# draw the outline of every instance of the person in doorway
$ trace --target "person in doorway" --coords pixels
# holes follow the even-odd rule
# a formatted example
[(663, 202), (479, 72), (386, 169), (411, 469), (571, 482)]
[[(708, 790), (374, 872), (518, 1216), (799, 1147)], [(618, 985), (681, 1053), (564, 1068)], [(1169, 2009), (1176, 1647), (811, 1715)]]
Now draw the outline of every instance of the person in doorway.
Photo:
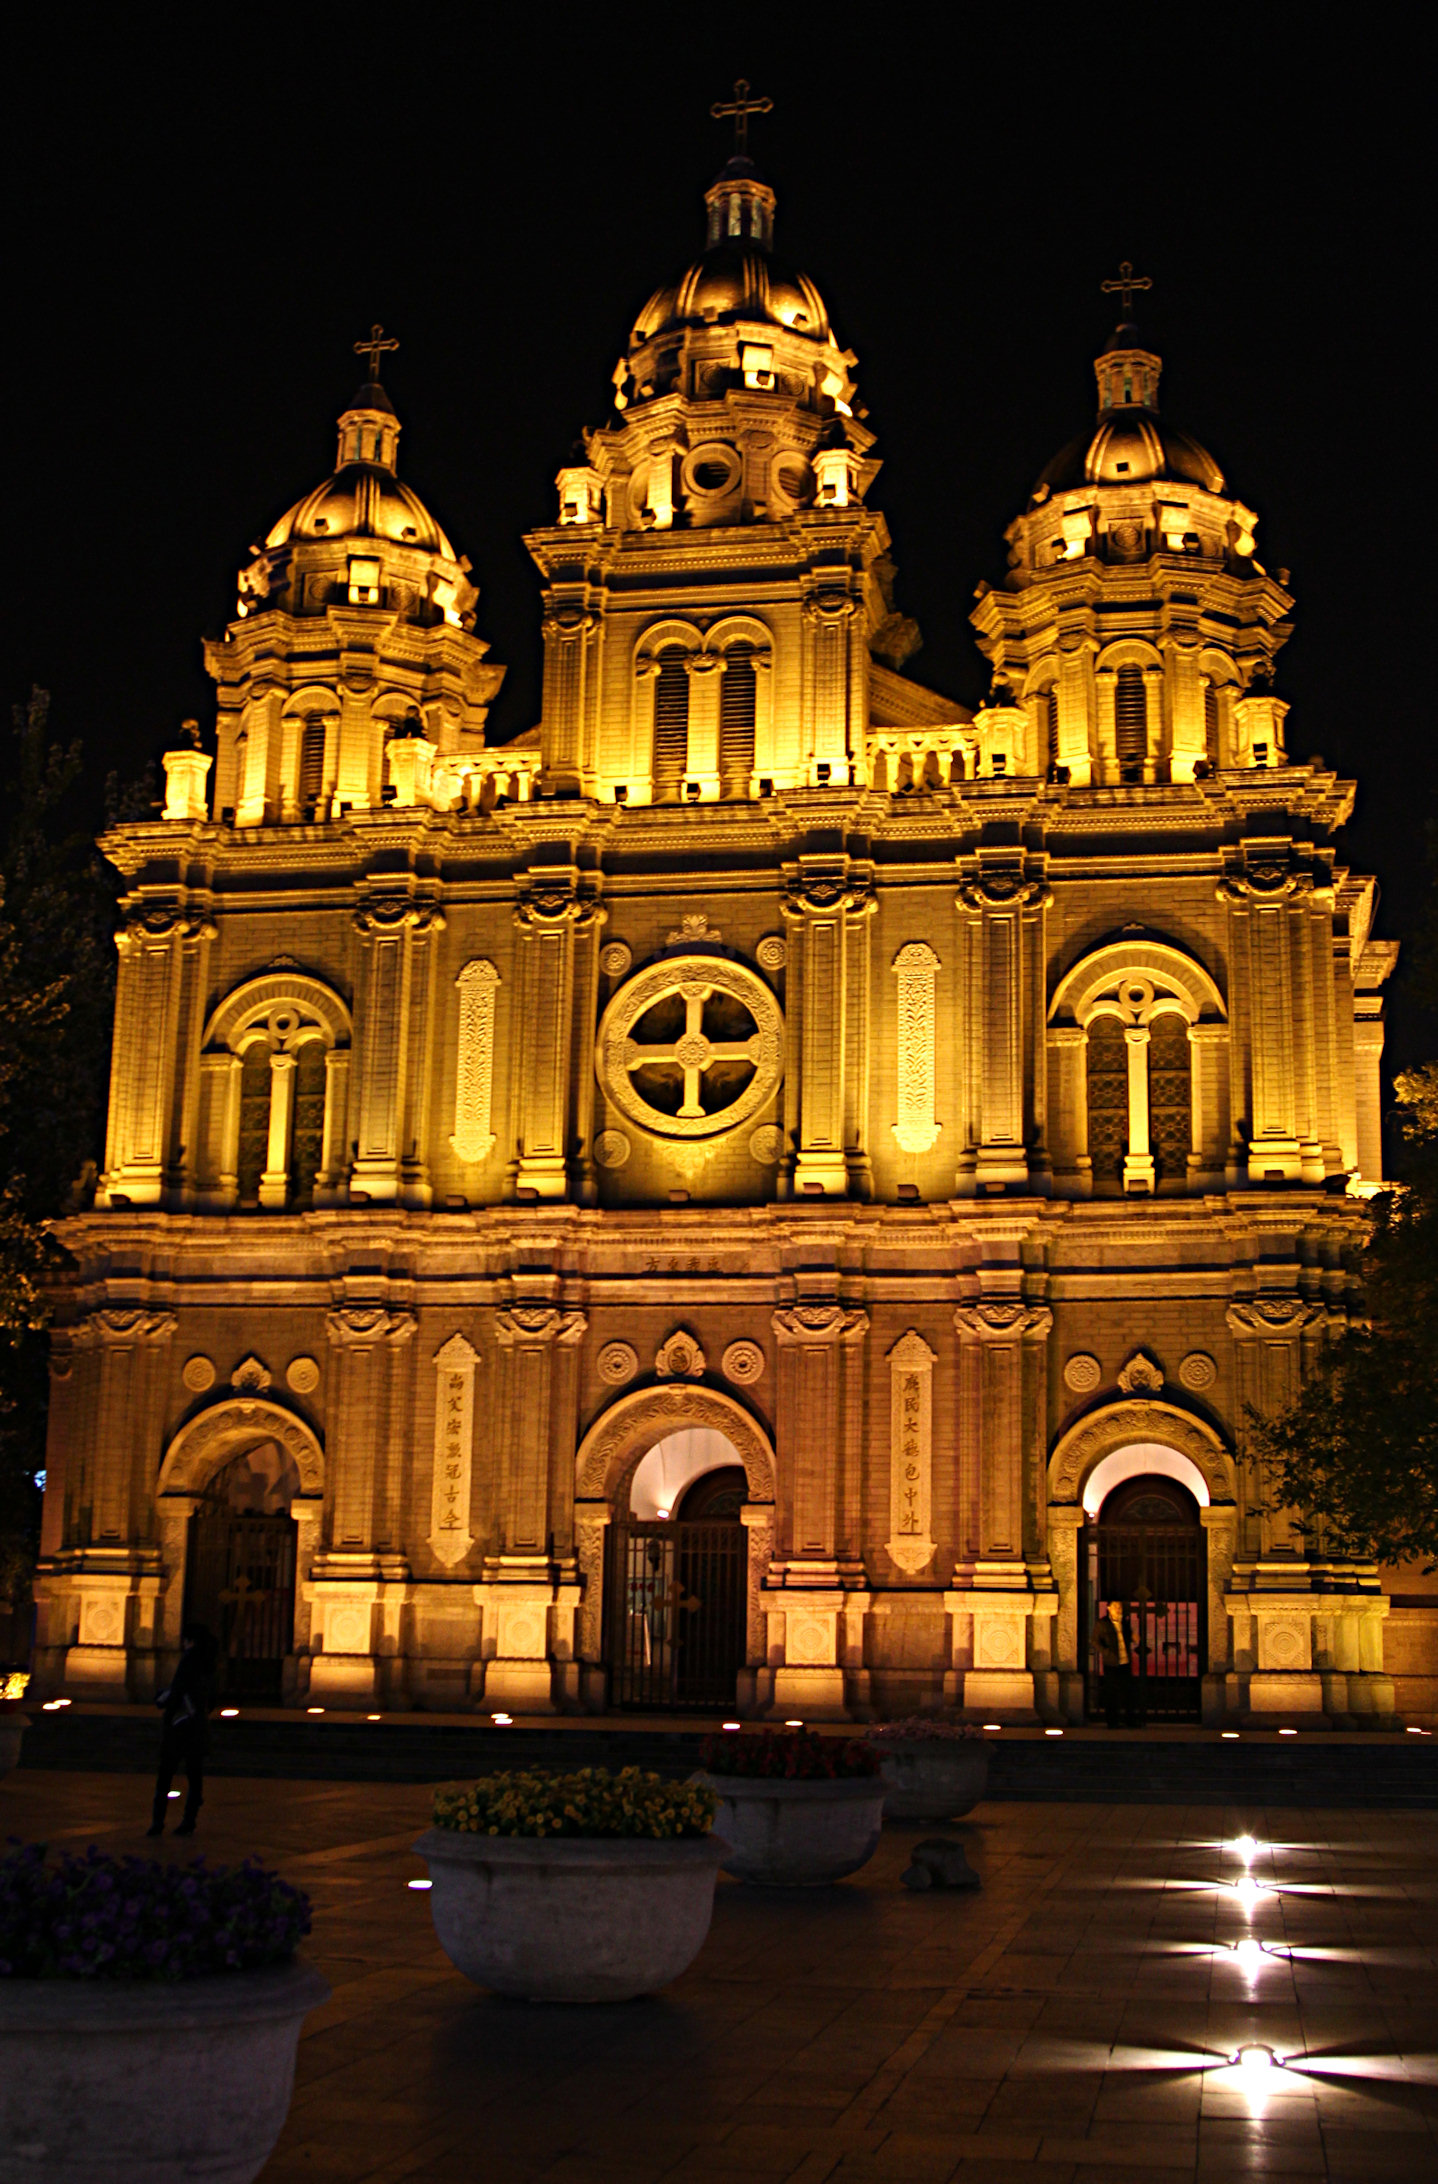
[(1111, 1598), (1095, 1632), (1095, 1646), (1102, 1675), (1102, 1693), (1107, 1725), (1117, 1730), (1122, 1715), (1124, 1724), (1131, 1728), (1141, 1728), (1143, 1724), (1133, 1666), (1133, 1628), (1125, 1603)]
[(208, 1742), (208, 1717), (213, 1701), (218, 1650), (213, 1636), (204, 1624), (189, 1620), (182, 1629), (182, 1656), (170, 1685), (156, 1696), (162, 1712), (161, 1746), (149, 1836), (161, 1836), (169, 1793), (177, 1769), (184, 1768), (188, 1788), (178, 1835), (193, 1836), (203, 1795), (203, 1761)]

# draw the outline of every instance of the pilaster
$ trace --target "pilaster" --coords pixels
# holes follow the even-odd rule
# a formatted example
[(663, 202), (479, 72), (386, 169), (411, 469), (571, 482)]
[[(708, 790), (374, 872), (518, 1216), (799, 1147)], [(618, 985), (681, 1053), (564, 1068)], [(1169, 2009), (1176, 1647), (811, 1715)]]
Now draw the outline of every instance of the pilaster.
[(1035, 1685), (1029, 1658), (1027, 1622), (1039, 1611), (1052, 1617), (1055, 1602), (1036, 1593), (1029, 1561), (1043, 1551), (1036, 1486), (1043, 1467), (1043, 1352), (1053, 1324), (1049, 1309), (998, 1299), (956, 1307), (955, 1324), (960, 1346), (960, 1500), (967, 1531), (945, 1604), (953, 1622), (953, 1667), (945, 1687), (967, 1707), (984, 1709), (1007, 1719), (1034, 1719)]
[[(846, 1361), (858, 1359), (869, 1330), (868, 1315), (827, 1300), (776, 1311), (771, 1320), (779, 1345), (778, 1454), (780, 1475), (779, 1506), (788, 1519), (763, 1594), (775, 1654), (774, 1708), (800, 1710), (805, 1718), (846, 1715), (845, 1666), (862, 1664), (861, 1629), (851, 1630), (850, 1619), (858, 1612), (853, 1591), (854, 1569), (840, 1564), (837, 1533), (849, 1474), (858, 1461), (858, 1450), (847, 1445)], [(791, 1592), (803, 1594), (802, 1600), (776, 1597)]]
[(789, 930), (788, 1020), (800, 1022), (798, 1148), (792, 1187), (794, 1196), (847, 1196), (852, 1160), (862, 1150), (850, 1143), (851, 1093), (848, 1079), (851, 996), (848, 957), (855, 920), (869, 916), (874, 906), (871, 869), (840, 856), (801, 856), (789, 882), (783, 910)]
[[(1037, 1057), (1044, 1039), (1042, 982), (1035, 983), (1032, 926), (1041, 922), (1051, 895), (1041, 882), (1025, 877), (1022, 858), (979, 851), (977, 859), (962, 859), (965, 874), (957, 896), (966, 923), (967, 999), (964, 1046), (972, 1169), (962, 1157), (955, 1186), (960, 1195), (1031, 1187), (1030, 1146), (1035, 1137), (1034, 1105), (1042, 1063)], [(1048, 1184), (1048, 1155), (1035, 1144), (1033, 1166)]]
[(378, 898), (356, 912), (362, 967), (355, 1039), (358, 1076), (357, 1152), (350, 1176), (350, 1201), (428, 1205), (430, 1198), (425, 1142), (428, 1123), (426, 1104), (432, 1008), (434, 938), (445, 926), (438, 905)]
[[(515, 910), (518, 998), (516, 1019), (525, 1033), (513, 1041), (511, 1114), (515, 1117), (516, 1149), (509, 1171), (511, 1192), (526, 1198), (563, 1199), (570, 1195), (570, 1145), (576, 1096), (576, 993), (592, 1002), (595, 967), (587, 960), (576, 969), (576, 953), (581, 937), (592, 944), (606, 915), (601, 906), (582, 891), (578, 869), (572, 865), (532, 866), (523, 879)], [(593, 1187), (587, 1136), (580, 1158), (580, 1183)]]

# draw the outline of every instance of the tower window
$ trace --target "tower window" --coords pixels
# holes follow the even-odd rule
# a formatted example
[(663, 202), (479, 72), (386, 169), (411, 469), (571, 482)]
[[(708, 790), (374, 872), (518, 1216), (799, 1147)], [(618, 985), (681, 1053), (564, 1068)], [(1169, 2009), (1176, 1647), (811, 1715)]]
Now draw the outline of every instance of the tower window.
[(1143, 669), (1130, 663), (1117, 669), (1115, 693), (1115, 725), (1116, 753), (1122, 781), (1142, 780), (1144, 763), (1147, 757), (1147, 695)]
[(1051, 688), (1044, 696), (1047, 755), (1047, 764), (1051, 769), (1059, 764), (1059, 709), (1057, 688)]
[(654, 711), (654, 801), (678, 799), (687, 767), (688, 743), (689, 679), (682, 646), (668, 646), (659, 654), (659, 668), (655, 684)]
[(720, 696), (720, 792), (725, 798), (747, 796), (754, 766), (757, 677), (749, 644), (736, 644), (726, 653)]
[(312, 818), (322, 791), (325, 748), (325, 725), (322, 717), (312, 715), (304, 720), (301, 734), (298, 782), (298, 802), (304, 816)]
[(1217, 690), (1213, 682), (1205, 684), (1204, 699), (1205, 729), (1205, 752), (1210, 765), (1217, 769), (1220, 763), (1220, 720)]

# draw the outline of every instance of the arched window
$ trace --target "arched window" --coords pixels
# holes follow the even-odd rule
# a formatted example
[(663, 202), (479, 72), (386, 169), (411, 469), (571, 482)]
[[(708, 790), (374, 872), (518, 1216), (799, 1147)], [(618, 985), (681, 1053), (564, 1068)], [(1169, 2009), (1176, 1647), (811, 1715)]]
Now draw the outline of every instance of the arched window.
[(750, 644), (743, 642), (732, 645), (725, 655), (720, 698), (720, 795), (726, 798), (748, 796), (754, 766), (757, 688), (757, 677)]
[(1056, 687), (1052, 687), (1044, 694), (1043, 701), (1046, 738), (1047, 766), (1051, 769), (1057, 766), (1060, 754), (1058, 693)]
[(299, 1210), (313, 1205), (315, 1183), (321, 1167), (324, 1132), (326, 1077), (326, 1049), (318, 1037), (303, 1041), (297, 1048), (289, 1162), (289, 1204)]
[(1192, 1141), (1191, 1106), (1191, 1053), (1187, 1022), (1181, 1016), (1169, 1013), (1154, 1015), (1149, 1027), (1148, 1068), (1149, 1135), (1158, 1186), (1185, 1183)]
[(1207, 681), (1204, 686), (1205, 751), (1209, 764), (1216, 769), (1220, 766), (1220, 716), (1217, 689), (1212, 681)]
[(689, 679), (684, 648), (672, 644), (660, 651), (655, 682), (654, 711), (653, 791), (655, 802), (680, 798), (688, 761)]
[(1122, 1024), (1115, 1018), (1101, 1015), (1089, 1025), (1086, 1056), (1089, 1147), (1095, 1188), (1120, 1187), (1124, 1161), (1128, 1146), (1129, 1097), (1127, 1053)]
[(351, 1019), (342, 1001), (319, 981), (280, 969), (248, 982), (222, 1002), (207, 1027), (201, 1062), (201, 1094), (191, 1181), (200, 1203), (263, 1210), (298, 1210), (334, 1201), (341, 1187)]
[(241, 1059), (237, 1174), (240, 1205), (253, 1207), (259, 1203), (259, 1188), (268, 1153), (271, 1085), (270, 1049), (267, 1040), (258, 1036), (245, 1047)]
[(1136, 664), (1124, 664), (1117, 669), (1115, 692), (1115, 727), (1116, 751), (1121, 781), (1141, 781), (1148, 750), (1147, 729), (1147, 696), (1143, 669)]

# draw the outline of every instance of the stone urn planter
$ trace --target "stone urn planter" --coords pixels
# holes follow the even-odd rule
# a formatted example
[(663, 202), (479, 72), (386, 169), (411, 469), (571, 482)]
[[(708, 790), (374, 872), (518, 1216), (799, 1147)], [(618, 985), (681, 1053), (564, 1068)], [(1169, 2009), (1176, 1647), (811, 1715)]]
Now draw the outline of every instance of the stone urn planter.
[(718, 1799), (714, 1829), (731, 1847), (723, 1869), (743, 1881), (772, 1886), (821, 1886), (836, 1882), (859, 1870), (875, 1852), (881, 1833), (886, 1791), (874, 1749), (863, 1740), (823, 1737), (803, 1728), (781, 1732), (729, 1732), (707, 1738), (701, 1749), (702, 1780)]
[(623, 2001), (654, 1993), (678, 1978), (696, 1958), (710, 1927), (718, 1870), (728, 1846), (709, 1831), (714, 1802), (694, 1785), (670, 1783), (632, 1768), (614, 1774), (592, 1768), (567, 1776), (513, 1773), (436, 1793), (435, 1824), (414, 1845), (431, 1874), (430, 1903), (436, 1934), (449, 1959), (465, 1977), (496, 1992), (540, 2002)]
[(252, 2184), (270, 2156), (290, 2108), (299, 2033), (305, 2016), (330, 1995), (327, 1983), (310, 1967), (293, 1962), (265, 1969), (172, 1982), (0, 1977), (0, 2184), (192, 2184)]
[(872, 1741), (880, 1755), (882, 1778), (886, 1786), (885, 1815), (892, 1820), (937, 1823), (967, 1814), (986, 1795), (989, 1766), (989, 1746), (981, 1739), (875, 1737)]

